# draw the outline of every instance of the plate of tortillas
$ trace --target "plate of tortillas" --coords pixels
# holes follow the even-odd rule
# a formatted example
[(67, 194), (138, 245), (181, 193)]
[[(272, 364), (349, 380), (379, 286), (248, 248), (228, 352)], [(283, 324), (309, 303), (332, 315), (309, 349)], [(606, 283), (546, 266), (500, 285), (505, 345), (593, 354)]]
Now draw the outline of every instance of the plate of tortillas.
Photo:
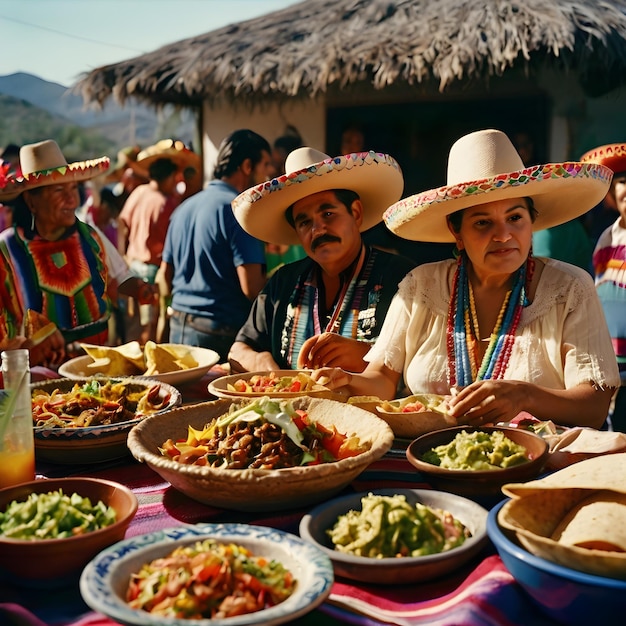
[(87, 354), (72, 359), (60, 366), (58, 371), (60, 375), (68, 378), (103, 377), (139, 376), (148, 377), (170, 384), (190, 382), (201, 378), (220, 360), (217, 352), (209, 349), (179, 344), (166, 343), (158, 344), (149, 340), (143, 347), (136, 340), (119, 346), (100, 346), (89, 344), (80, 344)]

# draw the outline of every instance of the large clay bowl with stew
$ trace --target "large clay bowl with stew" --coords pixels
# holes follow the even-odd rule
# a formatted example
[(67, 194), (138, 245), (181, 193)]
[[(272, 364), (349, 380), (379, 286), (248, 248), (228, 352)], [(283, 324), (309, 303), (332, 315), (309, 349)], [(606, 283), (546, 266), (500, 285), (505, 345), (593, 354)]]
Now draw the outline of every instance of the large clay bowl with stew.
[[(115, 482), (101, 479), (83, 477), (40, 479), (0, 490), (0, 513), (4, 513), (11, 502), (25, 502), (30, 495), (61, 491), (68, 497), (75, 493), (88, 498), (94, 506), (100, 501), (106, 506), (115, 509), (116, 519), (112, 525), (66, 538), (34, 539), (17, 539), (0, 533), (0, 574), (22, 584), (33, 586), (60, 586), (76, 580), (82, 569), (94, 556), (106, 547), (124, 538), (127, 529), (137, 510), (138, 504), (136, 497), (127, 487)], [(34, 523), (29, 518), (25, 523)]]
[(232, 404), (236, 409), (248, 405), (250, 400), (218, 400), (172, 410), (168, 414), (151, 416), (133, 427), (128, 436), (128, 447), (136, 459), (147, 464), (176, 489), (198, 501), (215, 507), (243, 511), (269, 511), (293, 509), (326, 500), (339, 492), (353, 480), (370, 464), (383, 456), (393, 444), (393, 432), (383, 420), (364, 410), (331, 400), (305, 397), (290, 400), (294, 407), (305, 410), (310, 420), (329, 428), (335, 427), (338, 433), (356, 437), (367, 449), (358, 455), (336, 461), (309, 466), (287, 467), (279, 469), (234, 469), (186, 464), (163, 455), (160, 450), (166, 440), (178, 441), (187, 439), (189, 427), (200, 430), (215, 419), (227, 413)]
[[(549, 455), (548, 445), (544, 439), (527, 430), (507, 427), (467, 427), (459, 426), (425, 434), (415, 439), (409, 446), (406, 453), (409, 461), (433, 488), (467, 497), (498, 498), (504, 497), (501, 491), (502, 485), (512, 482), (522, 482), (536, 478), (542, 471)], [(480, 431), (488, 433), (500, 431), (509, 439), (525, 448), (529, 460), (522, 464), (504, 468), (481, 470), (447, 469), (424, 460), (424, 455), (437, 446), (448, 444), (462, 431), (469, 433)]]

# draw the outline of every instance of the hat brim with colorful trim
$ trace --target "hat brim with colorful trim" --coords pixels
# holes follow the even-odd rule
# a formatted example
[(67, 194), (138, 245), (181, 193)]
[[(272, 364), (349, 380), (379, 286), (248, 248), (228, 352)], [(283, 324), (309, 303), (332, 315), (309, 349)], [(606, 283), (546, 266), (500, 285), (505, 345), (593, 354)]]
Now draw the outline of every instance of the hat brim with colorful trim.
[(183, 142), (169, 139), (164, 139), (138, 153), (135, 164), (147, 175), (150, 165), (159, 159), (164, 158), (172, 160), (177, 166), (180, 172), (189, 167), (201, 172), (202, 166), (201, 156), (189, 149)]
[(613, 144), (608, 144), (597, 147), (585, 153), (581, 158), (581, 162), (597, 163), (605, 166), (609, 168), (615, 173), (619, 173), (626, 172), (626, 143), (615, 143)]
[(22, 193), (28, 190), (59, 183), (78, 182), (89, 180), (107, 172), (110, 166), (110, 160), (108, 156), (95, 159), (71, 163), (54, 168), (34, 172), (15, 177), (7, 177), (4, 186), (0, 180), (0, 201), (8, 202), (15, 199)]
[[(612, 170), (600, 164), (576, 162), (554, 163), (525, 167), (510, 141), (502, 131), (487, 130), (475, 132), (460, 139), (451, 147), (448, 168), (448, 185), (410, 196), (395, 203), (385, 211), (383, 218), (388, 228), (397, 235), (410, 240), (429, 242), (454, 242), (455, 238), (447, 226), (447, 216), (457, 211), (498, 200), (526, 197), (532, 197), (537, 214), (532, 230), (541, 230), (555, 226), (580, 216), (601, 202), (609, 188), (613, 174)], [(472, 173), (493, 174), (470, 177)]]
[(285, 211), (299, 200), (319, 192), (340, 189), (350, 190), (358, 194), (363, 206), (363, 219), (359, 230), (364, 231), (381, 222), (384, 210), (401, 197), (404, 184), (403, 176), (399, 164), (389, 155), (371, 151), (338, 156), (332, 158), (318, 151), (305, 147), (296, 150), (288, 155), (285, 166), (288, 173), (246, 190), (233, 200), (232, 207), (237, 220), (248, 233), (264, 242), (285, 245), (299, 244), (300, 240), (286, 218)]

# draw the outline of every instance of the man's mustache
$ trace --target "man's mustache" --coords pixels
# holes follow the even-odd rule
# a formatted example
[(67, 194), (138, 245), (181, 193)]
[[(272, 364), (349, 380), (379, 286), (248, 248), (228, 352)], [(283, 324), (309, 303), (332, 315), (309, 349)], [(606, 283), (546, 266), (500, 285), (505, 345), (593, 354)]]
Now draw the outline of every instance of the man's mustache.
[(328, 234), (324, 234), (312, 241), (311, 246), (311, 250), (314, 251), (319, 246), (326, 243), (330, 243), (335, 242), (339, 243), (342, 241), (339, 237)]

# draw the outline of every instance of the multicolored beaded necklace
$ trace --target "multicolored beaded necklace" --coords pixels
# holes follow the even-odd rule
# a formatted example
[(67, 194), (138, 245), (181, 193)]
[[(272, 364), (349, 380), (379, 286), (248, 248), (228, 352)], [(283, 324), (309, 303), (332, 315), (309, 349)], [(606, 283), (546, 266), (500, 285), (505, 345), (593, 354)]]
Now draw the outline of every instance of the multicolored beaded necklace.
[(530, 254), (527, 261), (516, 272), (513, 286), (507, 293), (490, 337), (487, 349), (479, 366), (477, 357), (480, 338), (472, 288), (468, 276), (466, 264), (466, 254), (459, 255), (453, 282), (453, 291), (448, 312), (447, 335), (448, 363), (448, 376), (450, 386), (465, 386), (476, 380), (491, 379), (499, 379), (504, 376), (513, 347), (522, 309), (528, 305), (527, 292), (534, 269), (534, 260)]

